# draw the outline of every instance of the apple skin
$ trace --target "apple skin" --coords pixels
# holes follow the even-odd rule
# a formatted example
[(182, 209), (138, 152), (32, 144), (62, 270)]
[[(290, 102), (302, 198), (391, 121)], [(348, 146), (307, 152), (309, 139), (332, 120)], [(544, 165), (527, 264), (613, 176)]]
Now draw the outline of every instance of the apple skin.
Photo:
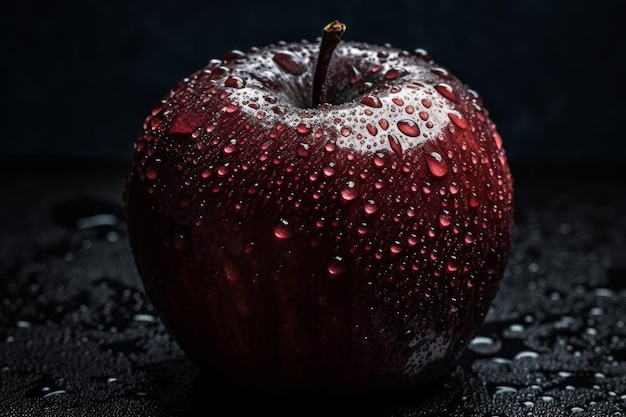
[(124, 195), (131, 249), (147, 292), (174, 338), (203, 369), (245, 386), (297, 392), (367, 393), (377, 390), (409, 389), (431, 383), (449, 371), (484, 318), (504, 273), (511, 245), (513, 210), (513, 181), (500, 137), (479, 96), (422, 51), (409, 52), (392, 47), (353, 42), (340, 42), (329, 66), (326, 105), (311, 107), (311, 87), (319, 44), (303, 41), (230, 52), (180, 82), (151, 112), (137, 141)]

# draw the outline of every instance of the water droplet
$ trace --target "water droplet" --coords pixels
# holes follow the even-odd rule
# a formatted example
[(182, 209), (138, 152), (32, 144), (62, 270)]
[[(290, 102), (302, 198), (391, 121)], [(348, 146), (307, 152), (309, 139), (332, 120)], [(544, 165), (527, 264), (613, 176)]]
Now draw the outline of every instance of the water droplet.
[(344, 274), (346, 270), (346, 267), (343, 258), (340, 256), (334, 256), (330, 261), (327, 267), (328, 273), (332, 276), (338, 276)]
[(287, 239), (292, 237), (293, 235), (291, 228), (288, 221), (284, 219), (280, 218), (274, 226), (273, 232), (274, 231), (275, 236), (280, 239)]
[(429, 108), (431, 107), (432, 103), (430, 99), (424, 98), (421, 101), (424, 106), (424, 107)]
[(385, 164), (386, 164), (384, 159), (380, 154), (376, 154), (373, 159), (373, 163), (375, 167), (379, 168), (385, 166)]
[(448, 171), (448, 167), (446, 163), (438, 152), (432, 152), (425, 156), (428, 168), (432, 175), (438, 178), (441, 178), (447, 175)]
[(411, 120), (404, 119), (397, 122), (397, 126), (400, 131), (404, 134), (411, 137), (418, 137), (420, 134), (420, 130), (417, 124)]
[(231, 61), (240, 59), (244, 59), (247, 55), (245, 53), (239, 50), (234, 49), (223, 54), (222, 59), (225, 61)]
[(323, 168), (323, 172), (326, 177), (330, 177), (334, 175), (336, 170), (336, 167), (334, 162), (331, 162)]
[(367, 200), (365, 204), (364, 205), (364, 210), (366, 214), (371, 215), (377, 212), (378, 210), (378, 208), (374, 201), (375, 200)]
[(352, 65), (348, 65), (347, 69), (348, 77), (348, 82), (352, 85), (356, 84), (357, 83), (361, 80), (362, 76), (358, 69)]
[(384, 130), (387, 130), (389, 128), (389, 124), (387, 120), (385, 119), (380, 119), (378, 123), (380, 127)]
[(239, 108), (236, 105), (232, 104), (228, 104), (224, 107), (224, 111), (229, 114), (235, 113)]
[(296, 152), (299, 157), (304, 158), (308, 156), (309, 154), (309, 145), (304, 143), (300, 143), (297, 147)]
[(381, 108), (382, 106), (382, 102), (376, 97), (370, 96), (366, 96), (361, 99), (360, 103), (373, 108)]
[(392, 100), (392, 102), (398, 106), (402, 106), (404, 105), (404, 101), (400, 98), (398, 97), (394, 97)]
[(384, 78), (387, 80), (392, 80), (396, 79), (400, 76), (401, 72), (399, 70), (395, 69), (390, 69), (385, 73)]
[(391, 148), (393, 152), (399, 156), (402, 156), (402, 148), (400, 143), (396, 137), (392, 135), (388, 135), (388, 141)]
[(295, 54), (289, 51), (285, 51), (274, 54), (273, 60), (279, 65), (280, 69), (281, 68), (287, 72), (294, 75), (298, 75), (302, 74), (305, 70), (305, 68), (301, 61), (301, 58)]
[(376, 136), (378, 132), (378, 129), (374, 126), (368, 123), (366, 126), (367, 129), (371, 136)]
[(439, 223), (441, 227), (446, 227), (450, 225), (451, 223), (451, 217), (447, 214), (441, 214), (439, 217)]
[(434, 86), (435, 90), (441, 94), (444, 97), (452, 101), (456, 102), (457, 100), (456, 94), (454, 92), (452, 88), (449, 84), (445, 83), (440, 83)]
[(358, 190), (354, 181), (348, 181), (345, 185), (341, 190), (341, 197), (346, 201), (351, 201), (355, 199), (358, 195)]
[(244, 81), (241, 77), (233, 76), (229, 76), (224, 82), (225, 86), (239, 89), (244, 87), (246, 85), (245, 80)]
[(451, 79), (451, 75), (449, 71), (444, 68), (440, 67), (434, 67), (430, 70), (435, 74), (440, 76), (443, 78), (447, 79)]
[(466, 129), (468, 125), (466, 119), (465, 119), (460, 115), (458, 115), (454, 113), (448, 113), (448, 116), (451, 121), (457, 126), (462, 129)]
[(501, 347), (501, 343), (495, 339), (490, 337), (484, 336), (476, 336), (469, 342), (468, 347), (471, 350), (476, 353), (487, 355), (493, 354), (499, 351)]
[(307, 134), (311, 132), (311, 127), (309, 123), (302, 122), (297, 125), (296, 129), (298, 133), (303, 135)]

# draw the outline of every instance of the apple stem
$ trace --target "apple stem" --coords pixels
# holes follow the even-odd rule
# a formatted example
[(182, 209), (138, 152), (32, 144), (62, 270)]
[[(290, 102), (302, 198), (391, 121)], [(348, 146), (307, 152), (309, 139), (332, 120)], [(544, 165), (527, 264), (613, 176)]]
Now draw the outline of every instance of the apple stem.
[(324, 27), (313, 81), (313, 94), (312, 103), (314, 108), (326, 102), (326, 77), (330, 61), (334, 51), (346, 29), (346, 25), (336, 20)]

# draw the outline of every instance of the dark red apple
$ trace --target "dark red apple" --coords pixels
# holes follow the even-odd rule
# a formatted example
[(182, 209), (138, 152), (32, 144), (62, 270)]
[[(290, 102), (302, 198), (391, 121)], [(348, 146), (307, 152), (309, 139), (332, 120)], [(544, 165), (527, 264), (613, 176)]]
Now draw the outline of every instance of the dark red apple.
[(321, 43), (304, 41), (229, 52), (181, 82), (152, 110), (137, 141), (125, 194), (130, 244), (147, 292), (176, 340), (204, 368), (244, 385), (298, 391), (362, 392), (422, 386), (447, 372), (485, 317), (505, 269), (512, 239), (512, 180), (501, 139), (479, 96), (423, 51), (409, 52), (391, 47), (339, 40), (346, 26), (334, 21), (325, 27)]

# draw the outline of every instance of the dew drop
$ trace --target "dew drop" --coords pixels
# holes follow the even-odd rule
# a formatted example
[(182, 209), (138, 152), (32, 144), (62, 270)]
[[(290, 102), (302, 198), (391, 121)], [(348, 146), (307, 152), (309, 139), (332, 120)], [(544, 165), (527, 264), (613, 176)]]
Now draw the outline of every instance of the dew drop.
[(451, 223), (451, 217), (447, 214), (441, 214), (439, 217), (439, 223), (441, 227), (446, 227), (450, 225)]
[(380, 127), (384, 130), (387, 130), (389, 128), (389, 124), (387, 120), (385, 119), (380, 119), (378, 123)]
[(246, 83), (245, 82), (241, 77), (233, 76), (229, 76), (224, 82), (225, 86), (239, 89), (245, 87)]
[(326, 177), (330, 177), (334, 175), (336, 170), (336, 167), (334, 163), (332, 162), (331, 162), (323, 168), (323, 172)]
[(358, 190), (354, 181), (348, 181), (345, 185), (341, 190), (341, 197), (346, 201), (351, 201), (355, 199), (358, 195)]
[(274, 225), (274, 229), (273, 229), (275, 237), (279, 239), (288, 239), (292, 237), (293, 235), (288, 221), (282, 218), (277, 220), (279, 221)]
[(374, 126), (368, 123), (366, 126), (367, 129), (371, 136), (376, 136), (378, 132), (378, 129)]
[(458, 127), (462, 129), (466, 129), (468, 125), (466, 119), (465, 119), (460, 115), (454, 114), (456, 113), (448, 113), (448, 116), (451, 121)]
[(343, 258), (340, 256), (334, 256), (330, 261), (327, 267), (328, 273), (332, 276), (338, 276), (344, 274), (346, 270), (345, 264)]
[(401, 73), (399, 70), (395, 69), (390, 69), (385, 73), (384, 78), (387, 80), (393, 80), (397, 79), (400, 75)]
[(424, 98), (421, 101), (424, 106), (424, 107), (429, 108), (431, 107), (432, 103), (430, 99)]
[(364, 205), (364, 210), (366, 214), (370, 215), (375, 214), (378, 210), (378, 208), (374, 201), (375, 200), (367, 200), (365, 204)]
[(299, 123), (296, 128), (297, 132), (302, 135), (305, 135), (311, 132), (311, 128), (310, 124), (303, 122), (301, 123)]
[(390, 146), (394, 153), (398, 155), (398, 156), (402, 156), (402, 148), (400, 143), (396, 137), (392, 135), (388, 135), (388, 141)]
[(441, 94), (444, 97), (452, 101), (456, 102), (457, 100), (456, 94), (454, 92), (452, 88), (449, 84), (445, 83), (440, 83), (434, 86), (435, 90)]
[(348, 82), (352, 85), (353, 85), (357, 83), (361, 80), (362, 76), (358, 69), (352, 65), (348, 65), (347, 69), (348, 77)]
[(428, 168), (431, 174), (437, 178), (441, 178), (447, 175), (448, 171), (448, 167), (446, 163), (438, 152), (432, 152), (425, 156)]
[(235, 113), (238, 109), (239, 108), (235, 105), (233, 104), (229, 104), (224, 107), (224, 111), (229, 114)]
[(366, 96), (361, 99), (360, 103), (373, 108), (381, 108), (382, 106), (382, 102), (376, 97), (370, 96)]
[(404, 119), (397, 122), (397, 126), (400, 131), (404, 134), (411, 137), (418, 137), (420, 134), (420, 130), (417, 124), (411, 120)]
[(296, 152), (299, 157), (304, 158), (308, 156), (309, 154), (309, 145), (304, 143), (300, 143), (297, 147)]
[(273, 58), (274, 62), (278, 64), (280, 68), (289, 73), (294, 75), (298, 75), (302, 74), (305, 70), (305, 68), (301, 61), (300, 57), (293, 53), (288, 51), (284, 51), (275, 54)]

